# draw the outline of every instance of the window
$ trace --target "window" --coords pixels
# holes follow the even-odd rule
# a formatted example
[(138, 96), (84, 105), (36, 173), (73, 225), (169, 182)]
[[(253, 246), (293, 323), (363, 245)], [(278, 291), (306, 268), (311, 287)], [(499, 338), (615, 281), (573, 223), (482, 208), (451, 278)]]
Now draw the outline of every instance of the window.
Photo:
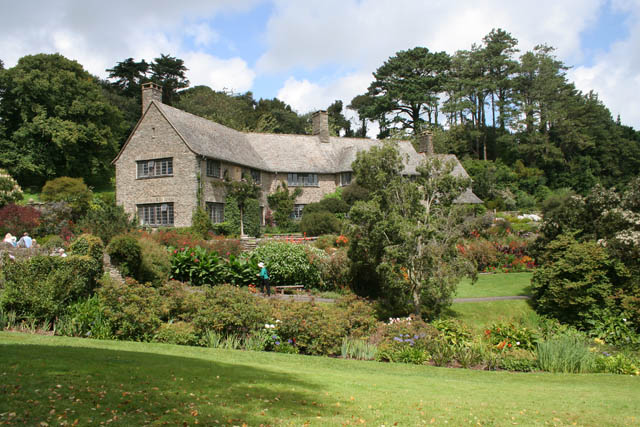
[(243, 169), (242, 175), (244, 179), (246, 177), (251, 177), (254, 183), (259, 185), (261, 182), (261, 174), (259, 170), (255, 169)]
[(220, 178), (221, 176), (221, 165), (220, 161), (217, 160), (207, 159), (206, 166), (206, 172), (207, 176), (212, 177)]
[(141, 225), (156, 226), (173, 226), (174, 222), (174, 216), (173, 203), (162, 203), (160, 204), (150, 204), (138, 205), (138, 216), (139, 216)]
[(318, 186), (318, 179), (317, 174), (307, 173), (288, 173), (288, 186)]
[(137, 178), (148, 178), (165, 176), (169, 176), (173, 175), (173, 169), (172, 158), (165, 158), (163, 159), (157, 159), (149, 160), (137, 161)]
[(220, 203), (206, 202), (206, 209), (209, 215), (209, 219), (210, 219), (212, 223), (220, 223), (224, 221), (224, 203)]
[(303, 209), (305, 205), (301, 204), (296, 204), (291, 214), (291, 218), (294, 219), (301, 219), (302, 217)]
[(343, 186), (350, 185), (352, 180), (352, 173), (350, 172), (344, 172), (340, 174), (340, 185)]

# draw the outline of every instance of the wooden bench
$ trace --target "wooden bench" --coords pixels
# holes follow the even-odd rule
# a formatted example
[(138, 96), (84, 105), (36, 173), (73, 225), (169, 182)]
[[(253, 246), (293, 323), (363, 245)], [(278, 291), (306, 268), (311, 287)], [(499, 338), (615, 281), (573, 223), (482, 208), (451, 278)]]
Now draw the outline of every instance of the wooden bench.
[(284, 295), (285, 291), (288, 290), (295, 290), (300, 289), (300, 290), (304, 289), (304, 285), (290, 285), (286, 286), (273, 286), (275, 293), (280, 293), (278, 294)]

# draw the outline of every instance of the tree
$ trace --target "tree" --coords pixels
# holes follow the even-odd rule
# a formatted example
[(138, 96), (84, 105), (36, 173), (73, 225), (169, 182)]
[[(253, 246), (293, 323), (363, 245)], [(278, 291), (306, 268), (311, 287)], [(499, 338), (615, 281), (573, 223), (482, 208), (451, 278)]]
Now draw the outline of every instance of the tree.
[(169, 55), (161, 54), (161, 56), (154, 59), (154, 62), (150, 65), (151, 73), (151, 80), (162, 86), (163, 90), (163, 103), (170, 105), (174, 103), (178, 89), (186, 88), (190, 84), (185, 75), (187, 69), (183, 60)]
[(340, 136), (341, 132), (344, 131), (344, 137), (350, 137), (354, 136), (351, 127), (351, 122), (342, 114), (343, 104), (341, 100), (337, 100), (329, 106), (327, 110), (329, 123), (329, 128), (332, 134), (335, 134), (335, 136)]
[(513, 37), (507, 32), (501, 29), (493, 29), (490, 33), (483, 38), (485, 56), (488, 70), (489, 88), (491, 97), (492, 119), (492, 124), (495, 129), (496, 125), (495, 116), (496, 105), (499, 112), (498, 118), (500, 130), (505, 131), (505, 126), (512, 116), (511, 101), (512, 80), (511, 78), (517, 69), (518, 63), (512, 59), (513, 55), (519, 50), (516, 47), (518, 40)]
[(23, 194), (22, 190), (16, 181), (4, 170), (0, 168), (0, 208), (4, 206), (18, 201), (23, 199)]
[(359, 118), (361, 122), (360, 127), (355, 131), (354, 136), (364, 138), (367, 136), (367, 120), (372, 117), (373, 117), (372, 110), (374, 106), (372, 98), (366, 95), (358, 95), (353, 98), (347, 108), (357, 112)]
[(46, 180), (60, 176), (82, 177), (91, 185), (101, 184), (109, 179), (113, 172), (110, 163), (118, 152), (118, 141), (123, 138), (124, 128), (120, 112), (106, 101), (97, 81), (76, 62), (57, 54), (40, 54), (21, 58), (16, 66), (0, 73), (0, 90), (3, 94), (0, 100), (0, 115), (5, 134), (0, 136), (0, 162), (24, 187), (42, 185)]
[(267, 200), (270, 208), (274, 211), (274, 218), (278, 227), (284, 230), (291, 228), (291, 214), (294, 208), (296, 198), (302, 195), (302, 189), (298, 187), (294, 190), (290, 191), (286, 183), (282, 182), (278, 186), (275, 192), (267, 196)]
[(227, 194), (233, 198), (237, 204), (240, 211), (240, 235), (245, 237), (244, 230), (244, 223), (243, 218), (246, 205), (250, 199), (257, 199), (260, 195), (261, 191), (260, 186), (256, 185), (250, 175), (244, 175), (240, 181), (226, 181), (225, 185), (227, 189)]
[[(467, 262), (460, 254), (456, 246), (461, 235), (460, 218), (453, 206), (453, 201), (469, 185), (469, 181), (452, 175), (453, 165), (445, 163), (437, 158), (431, 158), (418, 168), (420, 174), (415, 181), (401, 175), (402, 167), (401, 158), (395, 146), (390, 143), (358, 154), (352, 167), (358, 183), (370, 192), (371, 198), (367, 201), (359, 201), (350, 209), (348, 231), (351, 242), (349, 256), (353, 263), (354, 282), (359, 293), (377, 297), (384, 307), (386, 314), (394, 316), (406, 314), (410, 311), (427, 318), (435, 316), (449, 303), (456, 284), (462, 275), (473, 272)], [(360, 284), (369, 286), (363, 289)]]
[(248, 131), (255, 129), (257, 121), (257, 115), (254, 110), (256, 103), (251, 92), (243, 94), (236, 94), (220, 91), (216, 91), (206, 86), (195, 86), (181, 92), (179, 98), (175, 104), (177, 108), (216, 122), (240, 131)]
[(127, 58), (126, 60), (119, 62), (112, 69), (106, 69), (109, 74), (108, 78), (117, 80), (111, 84), (120, 89), (120, 91), (128, 97), (138, 98), (139, 99), (141, 95), (141, 84), (148, 80), (147, 75), (150, 66), (144, 59), (138, 62), (137, 62), (132, 58)]
[(443, 90), (446, 73), (449, 67), (450, 57), (446, 52), (440, 52), (434, 53), (423, 47), (417, 47), (406, 51), (399, 51), (373, 73), (374, 79), (370, 86), (366, 95), (372, 98), (375, 108), (366, 108), (370, 114), (367, 118), (374, 119), (381, 112), (384, 116), (392, 114), (391, 123), (399, 124), (402, 130), (411, 130), (414, 135), (418, 134), (425, 124), (423, 117), (426, 113), (428, 125), (438, 124), (438, 94)]

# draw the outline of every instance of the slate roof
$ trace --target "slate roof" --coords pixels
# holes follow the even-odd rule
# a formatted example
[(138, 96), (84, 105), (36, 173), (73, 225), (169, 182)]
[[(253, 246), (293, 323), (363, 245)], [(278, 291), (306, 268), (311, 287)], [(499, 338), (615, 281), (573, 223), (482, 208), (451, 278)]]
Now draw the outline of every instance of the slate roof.
[[(351, 165), (359, 151), (367, 150), (374, 146), (381, 146), (383, 142), (375, 139), (330, 137), (328, 144), (321, 142), (319, 136), (309, 135), (274, 134), (240, 132), (217, 123), (153, 100), (152, 104), (156, 106), (176, 130), (190, 149), (196, 154), (269, 172), (310, 173), (319, 173), (332, 174), (352, 171)], [(400, 140), (395, 142), (405, 164), (404, 173), (409, 175), (417, 174), (416, 168), (424, 159), (424, 154), (418, 153), (410, 141)], [(453, 174), (457, 176), (469, 177), (455, 155), (443, 154), (437, 156), (447, 161), (451, 160), (455, 162)], [(483, 203), (480, 199), (469, 189), (456, 200), (460, 203)]]
[[(351, 171), (351, 163), (355, 160), (357, 151), (367, 150), (376, 145), (382, 145), (382, 141), (372, 139), (331, 137), (328, 143), (321, 142), (318, 136), (305, 135), (251, 133), (241, 132), (161, 103), (153, 102), (183, 138), (186, 144), (197, 154), (270, 172), (321, 173), (335, 173)], [(410, 141), (397, 141), (400, 153), (405, 161), (405, 174), (416, 174), (416, 168), (423, 159), (422, 155), (416, 152)]]

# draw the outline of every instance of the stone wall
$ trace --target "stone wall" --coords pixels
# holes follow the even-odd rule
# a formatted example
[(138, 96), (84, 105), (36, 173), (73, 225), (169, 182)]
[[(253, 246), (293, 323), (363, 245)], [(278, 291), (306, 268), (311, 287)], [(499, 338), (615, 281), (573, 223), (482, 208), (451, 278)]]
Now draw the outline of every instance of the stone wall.
[[(174, 129), (161, 114), (158, 108), (153, 105), (149, 110), (131, 137), (126, 147), (116, 162), (116, 197), (117, 203), (123, 206), (126, 212), (133, 216), (136, 212), (136, 205), (151, 203), (174, 203), (174, 225), (179, 227), (190, 226), (192, 213), (196, 206), (197, 196), (197, 174), (199, 170), (199, 165), (195, 155), (187, 147)], [(173, 158), (173, 176), (137, 179), (137, 161), (165, 158)]]

